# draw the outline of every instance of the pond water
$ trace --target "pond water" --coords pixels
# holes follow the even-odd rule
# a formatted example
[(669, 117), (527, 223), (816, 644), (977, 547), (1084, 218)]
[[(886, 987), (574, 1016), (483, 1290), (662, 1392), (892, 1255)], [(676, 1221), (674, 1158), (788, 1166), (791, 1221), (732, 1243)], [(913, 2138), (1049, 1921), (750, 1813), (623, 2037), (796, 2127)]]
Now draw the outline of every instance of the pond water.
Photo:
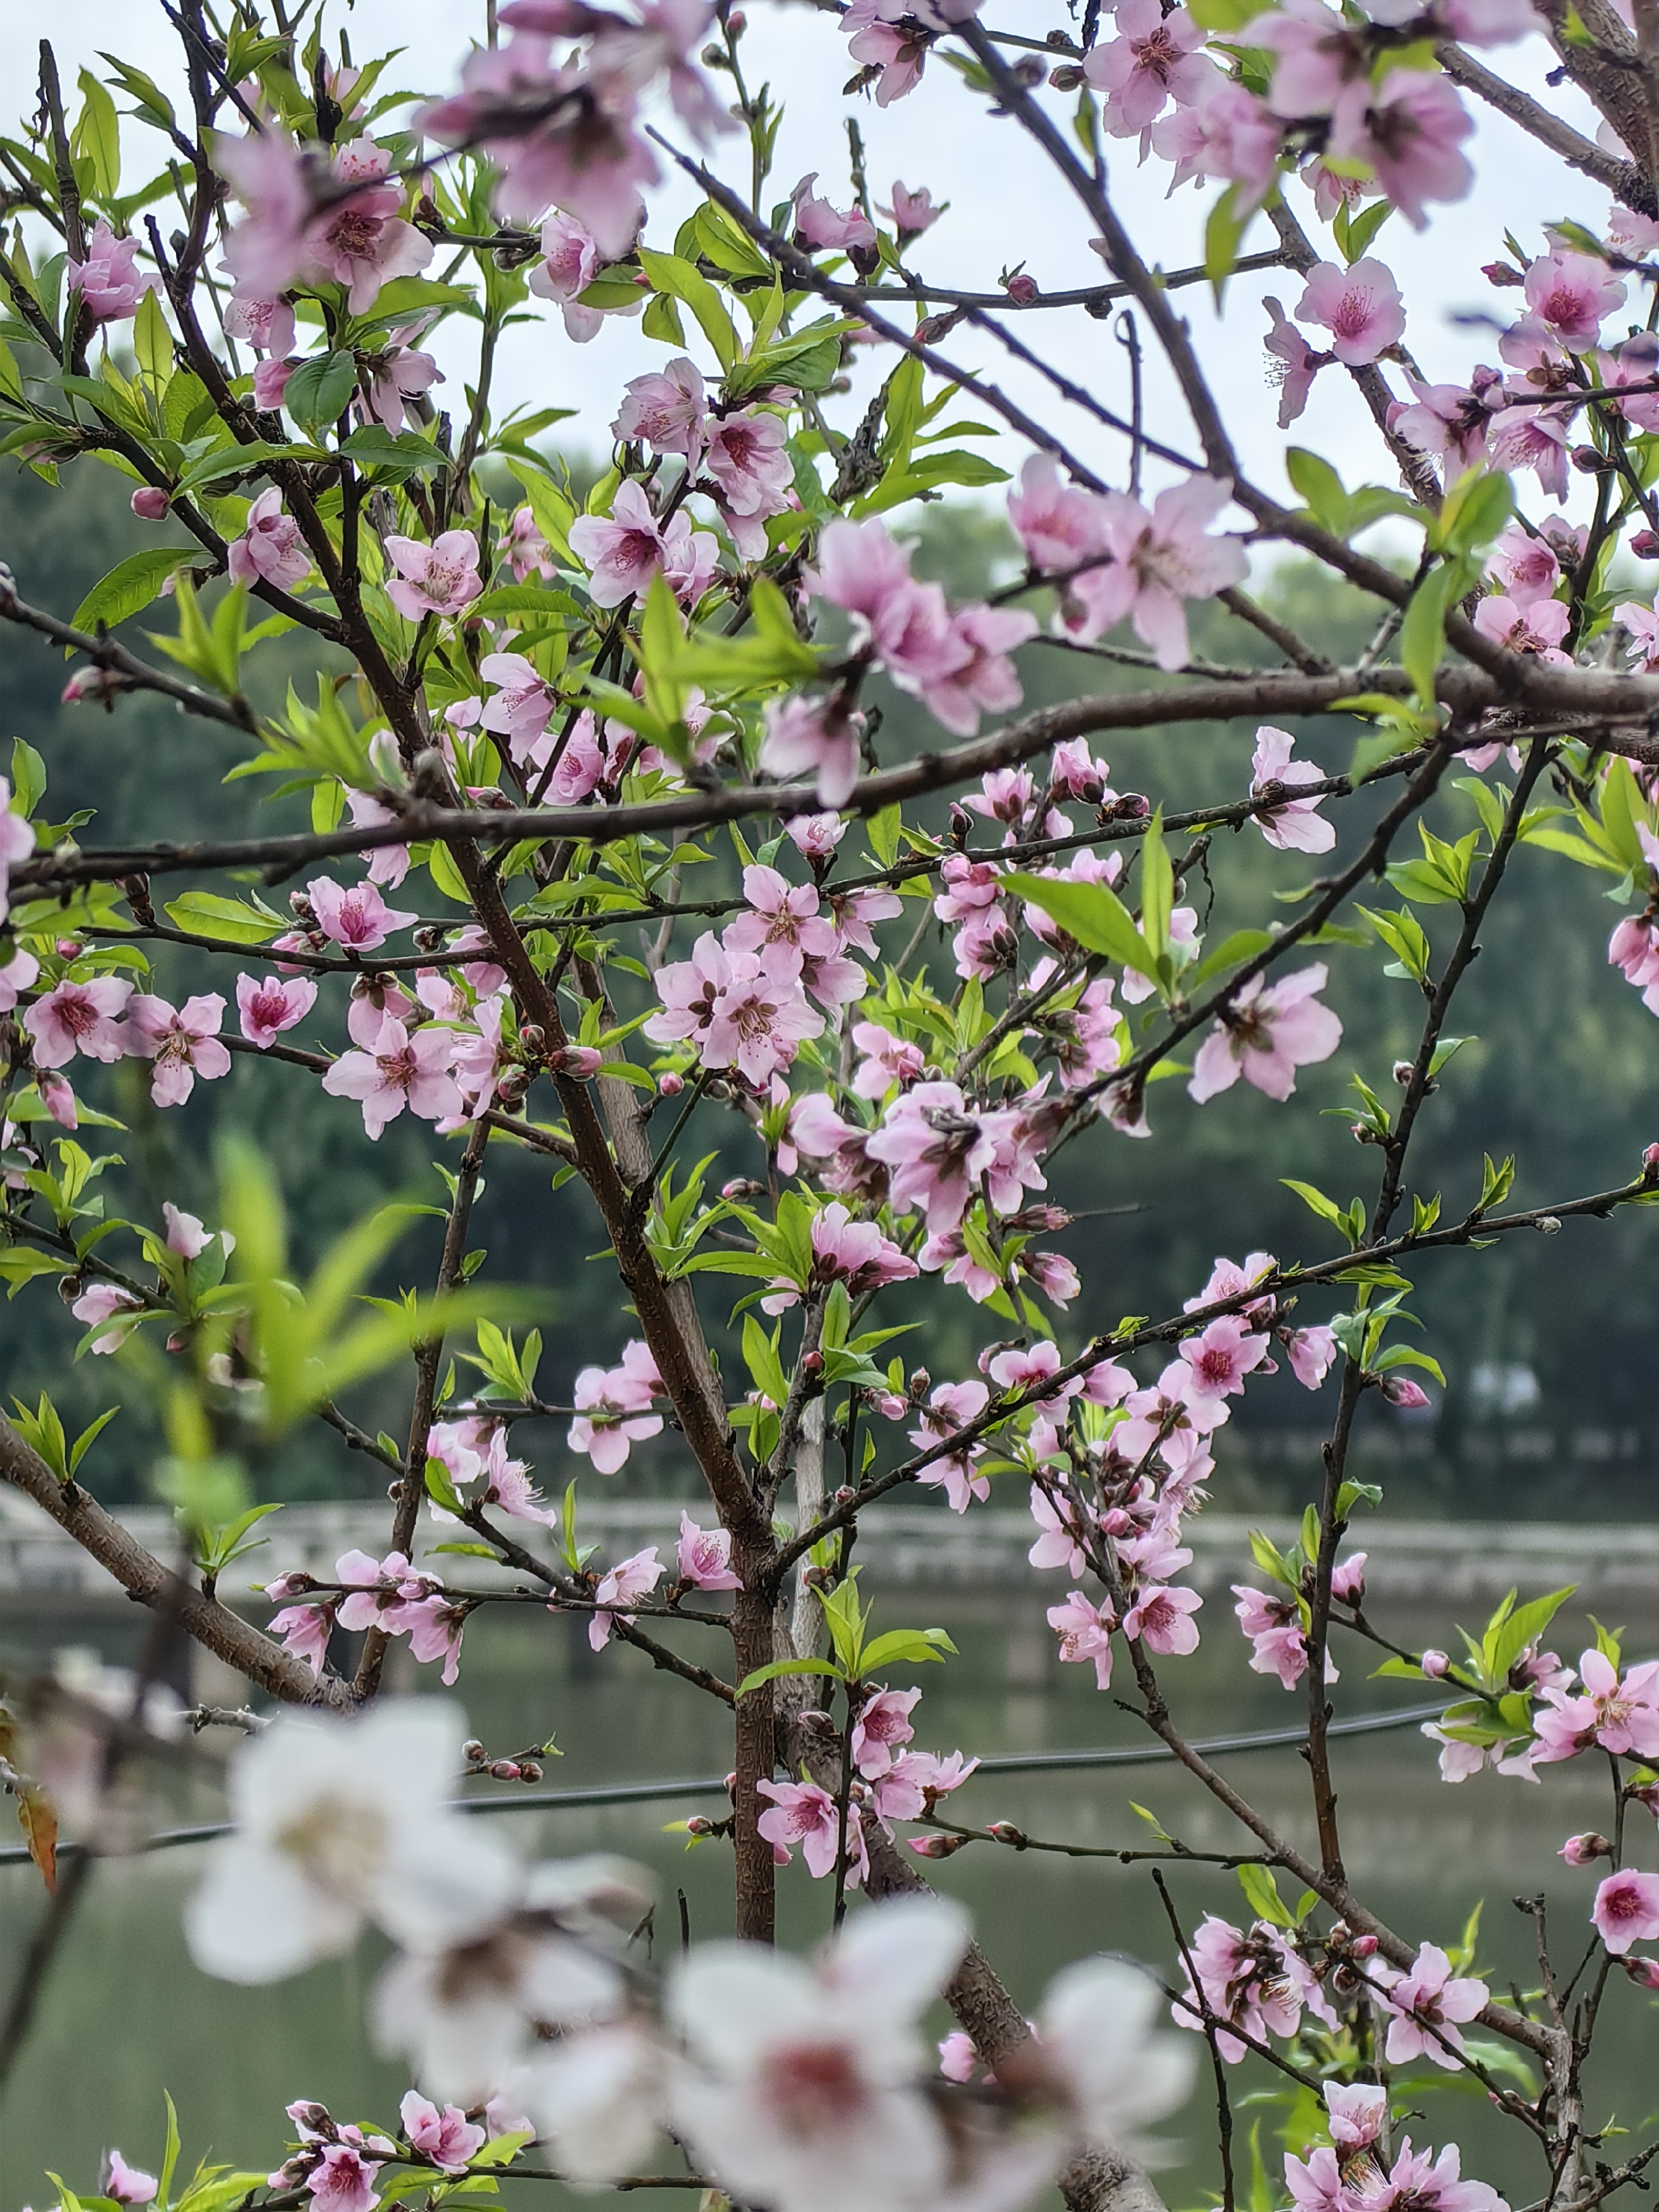
[[(199, 1871), (201, 1846), (100, 1866), (49, 1983), (32, 2039), (0, 2114), (0, 2212), (48, 2197), (47, 2168), (84, 2193), (96, 2189), (100, 2151), (113, 2144), (153, 2171), (161, 2147), (164, 2088), (178, 2103), (187, 2163), (200, 2156), (262, 2168), (283, 2155), (285, 2103), (302, 2094), (359, 2121), (392, 2118), (406, 2080), (369, 2048), (362, 2010), (380, 1955), (373, 1947), (274, 1989), (243, 1990), (204, 1979), (187, 1960), (179, 1930), (179, 1903)], [(1578, 1964), (1594, 1878), (1554, 1856), (1565, 1836), (1608, 1821), (1608, 1779), (1587, 1759), (1551, 1771), (1540, 1787), (1484, 1775), (1454, 1790), (1437, 1781), (1433, 1747), (1409, 1729), (1342, 1741), (1334, 1747), (1348, 1866), (1358, 1892), (1407, 1940), (1455, 1944), (1483, 1895), (1479, 1968), (1500, 1992), (1536, 1978), (1531, 1926), (1510, 1900), (1547, 1892), (1559, 1960)], [(470, 1626), (461, 1686), (472, 1729), (499, 1752), (556, 1735), (565, 1756), (547, 1762), (546, 1784), (562, 1788), (720, 1772), (729, 1762), (729, 1725), (719, 1707), (623, 1649), (590, 1655), (582, 1625), (533, 1612), (484, 1614)], [(962, 1656), (924, 1674), (917, 1744), (989, 1753), (1145, 1742), (1145, 1729), (1094, 1690), (1091, 1668), (1059, 1667), (1036, 1594), (906, 1589), (883, 1595), (877, 1625), (945, 1626)], [(1054, 1969), (1094, 1949), (1123, 1949), (1174, 1971), (1174, 1945), (1146, 1866), (1011, 1852), (986, 1844), (929, 1870), (971, 1907), (983, 1945), (1020, 2002), (1033, 2006)], [(1034, 1837), (1103, 1846), (1145, 1842), (1138, 1803), (1194, 1850), (1237, 1848), (1241, 1832), (1189, 1777), (1170, 1765), (975, 1778), (955, 1802), (965, 1820), (1012, 1819)], [(617, 1850), (654, 1869), (671, 1931), (683, 1888), (694, 1936), (729, 1926), (729, 1869), (721, 1844), (687, 1850), (663, 1826), (708, 1800), (515, 1814), (509, 1831), (526, 1853)], [(1613, 2159), (1648, 2139), (1659, 2100), (1659, 2002), (1613, 1976), (1598, 2043), (1589, 2118), (1633, 2131), (1608, 2140)], [(1245, 1670), (1236, 1632), (1213, 1604), (1200, 1653), (1165, 1667), (1179, 1719), (1198, 1738), (1296, 1724), (1302, 1705)], [(1418, 2098), (1417, 2144), (1459, 2140), (1468, 2171), (1492, 2183), (1519, 2209), (1547, 2195), (1541, 2160), (1522, 2129), (1491, 2112), (1481, 2092), (1436, 2087)], [(1176, 2124), (1164, 2189), (1172, 2208), (1211, 2203), (1218, 2174), (1206, 2075)], [(1236, 1785), (1310, 1849), (1305, 1769), (1293, 1751), (1237, 1754), (1224, 1762)], [(1231, 2076), (1247, 2182), (1251, 2126), (1276, 2177), (1280, 2112), (1269, 2102), (1281, 2080), (1252, 2059)], [(32, 1869), (0, 1867), (0, 1945), (9, 1979), (42, 1900)], [(1248, 1919), (1235, 1875), (1215, 1869), (1169, 1869), (1170, 1886), (1188, 1927), (1207, 1909)], [(805, 1946), (824, 1929), (830, 1897), (796, 1866), (781, 1875), (781, 1940)], [(1418, 1701), (1406, 1685), (1369, 1682), (1367, 1652), (1348, 1644), (1337, 1699), (1344, 1715)], [(173, 1786), (167, 1818), (215, 1818), (217, 1789), (207, 1779)], [(1399, 1634), (1448, 1641), (1447, 1621), (1394, 1620)], [(1636, 1863), (1656, 1863), (1643, 1815)], [(1564, 1624), (1558, 1648), (1577, 1653), (1579, 1623)], [(683, 2211), (684, 2198), (659, 2191), (647, 2201)]]

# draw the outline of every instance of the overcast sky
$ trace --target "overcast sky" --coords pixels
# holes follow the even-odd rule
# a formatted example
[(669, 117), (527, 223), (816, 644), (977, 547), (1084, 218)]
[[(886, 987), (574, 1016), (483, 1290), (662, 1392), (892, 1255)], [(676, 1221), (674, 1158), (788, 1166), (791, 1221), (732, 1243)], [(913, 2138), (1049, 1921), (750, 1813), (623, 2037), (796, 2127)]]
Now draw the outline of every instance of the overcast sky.
[[(887, 110), (838, 96), (850, 68), (834, 18), (784, 0), (751, 0), (744, 51), (751, 80), (769, 79), (787, 106), (773, 182), (780, 198), (810, 168), (837, 204), (848, 201), (843, 113), (859, 115), (878, 200), (896, 177), (951, 204), (912, 259), (924, 275), (943, 283), (989, 289), (1002, 267), (1024, 263), (1045, 290), (1079, 287), (1101, 279), (1086, 218), (1012, 123), (991, 122), (948, 67), (933, 63), (919, 91)], [(1456, 314), (1511, 310), (1516, 295), (1496, 295), (1478, 274), (1510, 228), (1529, 252), (1542, 250), (1541, 224), (1569, 214), (1600, 228), (1607, 196), (1547, 156), (1505, 121), (1479, 107), (1475, 193), (1462, 204), (1437, 208), (1424, 235), (1391, 216), (1373, 249), (1395, 270), (1410, 308), (1407, 339), (1431, 376), (1464, 378), (1475, 360), (1494, 358), (1492, 333), (1456, 325)], [(508, 334), (497, 376), (503, 400), (577, 409), (571, 443), (601, 450), (623, 380), (667, 357), (632, 321), (613, 318), (589, 346), (571, 345), (556, 319)], [(1284, 489), (1275, 398), (1264, 380), (1262, 295), (1299, 296), (1299, 280), (1285, 270), (1233, 280), (1219, 320), (1202, 285), (1181, 295), (1248, 471), (1267, 489)], [(62, 0), (48, 12), (9, 0), (0, 7), (0, 76), (16, 110), (31, 104), (40, 30), (49, 25), (66, 82), (107, 47), (174, 84), (173, 38), (155, 0)], [(328, 0), (328, 22), (345, 25), (357, 58), (402, 45), (398, 82), (424, 91), (447, 88), (482, 18), (482, 0)], [(1109, 178), (1116, 203), (1146, 259), (1173, 269), (1201, 260), (1205, 198), (1190, 186), (1166, 199), (1167, 167), (1156, 161), (1138, 170), (1132, 141), (1113, 147)], [(1066, 406), (981, 335), (959, 329), (948, 349), (964, 365), (991, 368), (1000, 383), (1112, 479), (1122, 478), (1122, 446)], [(1327, 371), (1295, 435), (1333, 459), (1348, 480), (1393, 480), (1392, 468), (1356, 395), (1338, 371)], [(1018, 319), (1018, 329), (1057, 366), (1118, 406), (1126, 395), (1124, 358), (1107, 324), (1060, 310)], [(1547, 87), (1549, 48), (1538, 38), (1488, 58), (1583, 129), (1595, 122), (1575, 91)], [(1149, 383), (1148, 425), (1189, 451), (1193, 434), (1167, 379), (1154, 373)], [(648, 237), (666, 245), (690, 198), (673, 179), (654, 195)], [(1060, 5), (995, 0), (992, 22), (1049, 24)], [(1290, 201), (1316, 239), (1310, 193), (1292, 181)], [(1272, 246), (1267, 221), (1259, 217), (1243, 250)], [(466, 364), (447, 343), (439, 349), (457, 386)], [(737, 139), (728, 141), (734, 179), (747, 167)], [(1017, 466), (1021, 449), (1007, 441), (999, 457)]]

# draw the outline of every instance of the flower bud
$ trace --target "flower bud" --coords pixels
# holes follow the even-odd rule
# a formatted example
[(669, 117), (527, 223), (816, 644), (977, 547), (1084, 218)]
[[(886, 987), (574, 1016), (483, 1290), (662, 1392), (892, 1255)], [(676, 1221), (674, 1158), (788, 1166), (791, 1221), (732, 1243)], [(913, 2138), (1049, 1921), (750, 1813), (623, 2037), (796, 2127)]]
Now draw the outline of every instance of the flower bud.
[(836, 1491), (833, 1502), (838, 1507), (844, 1507), (853, 1504), (856, 1497), (856, 1492), (850, 1486), (842, 1485)]
[(1644, 561), (1659, 560), (1659, 535), (1650, 529), (1636, 532), (1628, 541), (1628, 550), (1634, 557)]
[(1425, 1678), (1431, 1680), (1443, 1680), (1449, 1672), (1450, 1662), (1449, 1656), (1443, 1650), (1429, 1649), (1421, 1655), (1419, 1663), (1421, 1670)]
[(684, 1087), (682, 1077), (671, 1070), (658, 1077), (658, 1089), (660, 1096), (672, 1097), (678, 1096)]
[(918, 1856), (932, 1860), (941, 1860), (954, 1855), (969, 1838), (938, 1832), (931, 1832), (924, 1835), (909, 1837), (907, 1840), (912, 1851)]
[(545, 1033), (539, 1024), (526, 1024), (520, 1027), (519, 1034), (520, 1048), (527, 1057), (539, 1058), (544, 1051), (546, 1042)]
[(803, 1376), (814, 1377), (822, 1374), (824, 1367), (823, 1355), (820, 1351), (813, 1350), (803, 1353), (799, 1362), (799, 1371)]
[(516, 1762), (510, 1759), (499, 1759), (491, 1763), (488, 1771), (492, 1778), (502, 1781), (520, 1779), (520, 1769)]
[(1030, 306), (1039, 297), (1039, 291), (1036, 281), (1028, 275), (1021, 273), (1007, 280), (1006, 289), (1011, 300), (1018, 306)]
[(486, 1755), (486, 1746), (478, 1739), (468, 1739), (462, 1747), (462, 1757), (470, 1765), (478, 1765), (483, 1762)]
[(603, 1064), (602, 1054), (595, 1048), (580, 1046), (567, 1046), (547, 1055), (547, 1065), (554, 1073), (564, 1074), (578, 1081), (590, 1081), (597, 1075)]
[(715, 1824), (705, 1815), (691, 1815), (685, 1823), (685, 1832), (689, 1835), (697, 1837), (706, 1837), (715, 1833)]
[(1525, 273), (1506, 262), (1496, 262), (1482, 265), (1481, 272), (1493, 287), (1503, 288), (1518, 287), (1525, 283)]
[(1651, 1144), (1644, 1151), (1642, 1164), (1644, 1182), (1659, 1179), (1659, 1144)]
[(544, 1778), (542, 1766), (534, 1761), (520, 1761), (519, 1765), (519, 1775), (521, 1781), (528, 1784), (538, 1783)]
[(750, 1178), (734, 1178), (722, 1186), (721, 1194), (722, 1198), (731, 1200), (759, 1197), (766, 1195), (766, 1185)]
[(1547, 1235), (1553, 1235), (1559, 1232), (1561, 1227), (1561, 1223), (1559, 1218), (1552, 1215), (1546, 1215), (1540, 1218), (1534, 1224), (1538, 1232)]
[(918, 1366), (909, 1376), (907, 1387), (913, 1401), (920, 1401), (928, 1391), (931, 1382), (931, 1375), (926, 1368)]
[(420, 952), (435, 954), (443, 949), (444, 933), (441, 929), (429, 926), (422, 926), (415, 932), (413, 939), (416, 949)]
[(746, 15), (740, 10), (732, 10), (726, 19), (726, 28), (728, 35), (734, 40), (740, 38), (747, 28)]
[(1586, 1832), (1569, 1838), (1557, 1854), (1570, 1866), (1583, 1866), (1602, 1857), (1611, 1858), (1613, 1855), (1613, 1847), (1607, 1838), (1595, 1832)]
[(998, 1820), (988, 1824), (987, 1833), (998, 1843), (1017, 1849), (1023, 1849), (1028, 1842), (1024, 1832), (1009, 1820)]
[(290, 910), (297, 921), (308, 925), (315, 922), (315, 912), (308, 895), (301, 890), (290, 893), (289, 900)]
[(1378, 1938), (1370, 1935), (1361, 1935), (1352, 1940), (1348, 1948), (1351, 1956), (1361, 1960), (1368, 1959), (1376, 1954), (1378, 1948)]
[(1392, 1072), (1393, 1079), (1402, 1087), (1408, 1086), (1412, 1080), (1414, 1071), (1413, 1062), (1405, 1060), (1398, 1060), (1393, 1064)]
[(1057, 67), (1050, 73), (1048, 82), (1052, 88), (1063, 92), (1077, 91), (1086, 82), (1082, 69), (1074, 64), (1065, 64)]
[(168, 495), (163, 488), (144, 485), (135, 489), (131, 495), (130, 503), (132, 514), (138, 518), (151, 521), (159, 521), (166, 516), (169, 503)]
[(1382, 1395), (1388, 1402), (1402, 1410), (1421, 1410), (1429, 1407), (1431, 1402), (1422, 1388), (1409, 1378), (1394, 1373), (1382, 1378), (1381, 1386)]
[(1583, 444), (1572, 448), (1570, 456), (1571, 463), (1575, 471), (1589, 475), (1606, 472), (1613, 466), (1612, 463), (1592, 446)]
[(1659, 1990), (1659, 1959), (1627, 1955), (1620, 1960), (1628, 1977), (1639, 1987), (1652, 1990)]

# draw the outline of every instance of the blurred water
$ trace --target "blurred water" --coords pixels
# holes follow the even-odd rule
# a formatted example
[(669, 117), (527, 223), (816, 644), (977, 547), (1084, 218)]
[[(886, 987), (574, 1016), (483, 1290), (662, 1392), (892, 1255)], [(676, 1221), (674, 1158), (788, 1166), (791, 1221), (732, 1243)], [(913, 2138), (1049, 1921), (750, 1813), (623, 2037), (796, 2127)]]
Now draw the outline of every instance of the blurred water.
[[(380, 1954), (375, 1947), (270, 1990), (240, 1990), (200, 1977), (184, 1954), (178, 1908), (201, 1863), (196, 1847), (100, 1867), (48, 1988), (33, 2039), (0, 2114), (0, 2212), (41, 2201), (48, 2167), (83, 2193), (95, 2189), (100, 2151), (113, 2144), (152, 2171), (161, 2146), (163, 2088), (179, 2105), (186, 2154), (263, 2168), (283, 2154), (286, 2102), (304, 2094), (359, 2121), (391, 2119), (407, 2081), (369, 2049), (362, 2012)], [(1553, 1771), (1539, 1787), (1484, 1776), (1453, 1790), (1438, 1783), (1432, 1747), (1412, 1729), (1340, 1742), (1335, 1751), (1348, 1867), (1358, 1892), (1407, 1939), (1453, 1944), (1485, 1894), (1479, 1966), (1499, 1992), (1535, 1978), (1531, 1928), (1510, 1899), (1547, 1892), (1559, 1960), (1578, 1963), (1594, 1879), (1554, 1856), (1565, 1835), (1609, 1820), (1608, 1778), (1588, 1759)], [(471, 1727), (500, 1753), (555, 1735), (566, 1755), (547, 1765), (554, 1787), (720, 1772), (730, 1761), (722, 1710), (623, 1650), (590, 1655), (582, 1625), (534, 1612), (484, 1614), (470, 1626), (462, 1685)], [(1091, 1668), (1060, 1668), (1037, 1603), (1028, 1595), (907, 1590), (883, 1600), (880, 1625), (946, 1626), (962, 1650), (950, 1665), (924, 1671), (917, 1744), (983, 1753), (1144, 1741), (1145, 1729), (1094, 1689)], [(1010, 1852), (983, 1844), (930, 1870), (972, 1908), (985, 1947), (1018, 2000), (1031, 2008), (1057, 1966), (1099, 1948), (1127, 1950), (1172, 1971), (1175, 1950), (1146, 1867)], [(1151, 1766), (974, 1779), (955, 1802), (971, 1821), (1012, 1818), (1034, 1837), (1132, 1847), (1148, 1837), (1133, 1800), (1195, 1850), (1237, 1848), (1240, 1831), (1179, 1768)], [(687, 1851), (662, 1826), (698, 1802), (517, 1814), (507, 1828), (526, 1852), (622, 1851), (656, 1870), (663, 1940), (674, 1940), (681, 1887), (696, 1936), (729, 1927), (729, 1866), (721, 1844)], [(1637, 2147), (1659, 2100), (1659, 2007), (1617, 1975), (1608, 1987), (1589, 2115), (1635, 2131), (1609, 2141), (1614, 2160)], [(1244, 1670), (1237, 1638), (1210, 1607), (1209, 1633), (1193, 1659), (1165, 1664), (1179, 1718), (1195, 1736), (1295, 1724), (1301, 1703)], [(1474, 2091), (1435, 2088), (1411, 2129), (1418, 2143), (1461, 2141), (1466, 2166), (1522, 2207), (1547, 2194), (1547, 2179), (1529, 2137)], [(1244, 1793), (1310, 1849), (1305, 1769), (1294, 1753), (1267, 1751), (1225, 1762)], [(1212, 2113), (1203, 2086), (1171, 2132), (1180, 2163), (1163, 2179), (1172, 2207), (1207, 2203), (1217, 2181)], [(1170, 1886), (1189, 1926), (1206, 1909), (1247, 1918), (1235, 1877), (1213, 1869), (1169, 1869)], [(0, 1868), (0, 1948), (14, 1967), (42, 1901), (32, 1869)], [(781, 1876), (781, 1940), (804, 1946), (824, 1929), (829, 1893), (793, 1867)], [(1280, 2078), (1249, 2060), (1230, 2083), (1244, 2143), (1254, 2124), (1275, 2174), (1277, 2109), (1249, 2100), (1273, 2094)], [(1345, 1714), (1414, 1700), (1404, 1686), (1368, 1683), (1366, 1653), (1348, 1646), (1337, 1702)], [(173, 1786), (169, 1818), (214, 1818), (219, 1797), (210, 1778)], [(1656, 1863), (1644, 1815), (1637, 1863)], [(1576, 1625), (1555, 1640), (1576, 1652)]]

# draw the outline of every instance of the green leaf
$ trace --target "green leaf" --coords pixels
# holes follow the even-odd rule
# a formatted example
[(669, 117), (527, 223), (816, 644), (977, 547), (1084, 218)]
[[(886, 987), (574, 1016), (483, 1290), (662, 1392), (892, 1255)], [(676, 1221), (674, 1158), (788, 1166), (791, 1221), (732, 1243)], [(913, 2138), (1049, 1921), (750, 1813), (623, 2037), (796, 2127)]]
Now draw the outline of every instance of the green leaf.
[(306, 360), (290, 374), (283, 392), (283, 407), (294, 420), (306, 425), (333, 423), (343, 414), (356, 385), (356, 364), (352, 352), (340, 349)]
[(12, 789), (11, 810), (25, 819), (34, 813), (47, 787), (47, 775), (44, 761), (39, 751), (21, 738), (13, 738), (10, 765), (10, 780)]
[(1169, 921), (1173, 904), (1173, 874), (1162, 830), (1162, 805), (1155, 811), (1143, 842), (1141, 886), (1142, 907), (1141, 930), (1155, 961), (1167, 950)]
[(746, 1675), (737, 1686), (736, 1696), (739, 1700), (757, 1688), (781, 1677), (814, 1674), (842, 1680), (842, 1669), (835, 1660), (827, 1658), (791, 1658), (769, 1663)]
[(1255, 1864), (1244, 1864), (1237, 1869), (1239, 1885), (1255, 1917), (1279, 1928), (1291, 1928), (1296, 1924), (1295, 1917), (1279, 1897), (1272, 1869)]
[(1073, 883), (1015, 872), (1002, 878), (1008, 890), (1044, 911), (1084, 948), (1117, 960), (1157, 981), (1157, 960), (1121, 899), (1104, 884)]
[(167, 576), (192, 557), (198, 549), (179, 545), (149, 549), (125, 558), (92, 588), (71, 617), (71, 627), (86, 632), (100, 623), (112, 629), (153, 603)]
[(71, 133), (71, 154), (90, 162), (94, 198), (102, 204), (111, 202), (119, 191), (120, 167), (118, 116), (109, 90), (84, 68), (79, 73), (78, 81), (84, 103)]
[(1238, 211), (1239, 187), (1230, 183), (1211, 210), (1205, 228), (1204, 266), (1218, 307), (1225, 282), (1236, 264), (1242, 240), (1256, 210), (1253, 205), (1241, 216)]
[(166, 905), (165, 912), (179, 930), (225, 942), (249, 945), (263, 943), (277, 934), (284, 926), (281, 920), (268, 915), (244, 902), (210, 893), (189, 892)]
[(684, 303), (690, 311), (718, 357), (723, 370), (730, 370), (739, 357), (740, 347), (732, 319), (716, 289), (690, 264), (676, 256), (640, 248), (640, 260), (656, 292)]
[(956, 1656), (957, 1648), (945, 1630), (935, 1628), (922, 1631), (898, 1630), (885, 1632), (866, 1647), (861, 1656), (861, 1670), (867, 1674), (890, 1664), (940, 1662), (947, 1656)]
[(1432, 706), (1435, 696), (1435, 676), (1443, 651), (1445, 613), (1461, 572), (1451, 565), (1443, 565), (1432, 570), (1413, 593), (1401, 625), (1399, 646), (1401, 661), (1415, 686), (1419, 701), (1425, 709)]

